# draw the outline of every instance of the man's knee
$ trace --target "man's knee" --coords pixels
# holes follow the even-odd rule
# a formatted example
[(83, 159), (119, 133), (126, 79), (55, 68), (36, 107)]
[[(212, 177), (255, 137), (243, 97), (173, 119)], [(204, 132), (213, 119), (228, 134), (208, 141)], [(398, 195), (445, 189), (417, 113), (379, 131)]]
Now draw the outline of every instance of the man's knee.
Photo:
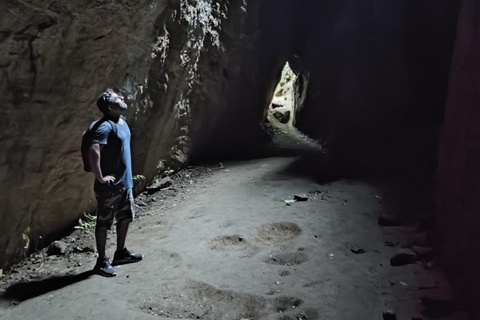
[(104, 229), (106, 230), (110, 230), (113, 223), (113, 221), (111, 220), (100, 220), (97, 216), (96, 229), (96, 230), (100, 230)]
[(119, 225), (128, 224), (132, 222), (133, 220), (131, 216), (122, 216), (124, 217), (119, 217), (119, 219), (117, 219), (117, 226)]

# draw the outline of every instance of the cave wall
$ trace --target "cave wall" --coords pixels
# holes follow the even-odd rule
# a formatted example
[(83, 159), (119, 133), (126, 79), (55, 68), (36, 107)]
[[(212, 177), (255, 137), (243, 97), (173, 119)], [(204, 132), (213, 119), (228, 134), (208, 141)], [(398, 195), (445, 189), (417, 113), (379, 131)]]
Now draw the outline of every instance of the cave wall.
[[(361, 1), (313, 1), (300, 10), (300, 16), (309, 17), (297, 23), (295, 53), (301, 57), (305, 69), (309, 70), (309, 88), (305, 104), (297, 119), (298, 127), (313, 138), (330, 142), (330, 150), (334, 149), (345, 158), (349, 157), (349, 152), (380, 149), (390, 142), (392, 136), (402, 135), (410, 126), (429, 125), (438, 125), (441, 121), (455, 33), (458, 5), (459, 1), (412, 1), (408, 0), (380, 1), (375, 0)], [(310, 23), (317, 23), (314, 28)], [(437, 121), (430, 121), (434, 117)]]
[[(266, 70), (262, 63), (276, 58), (258, 58), (260, 54), (267, 55), (275, 51), (261, 48), (260, 3), (250, 4), (245, 1), (194, 0), (70, 1), (29, 1), (7, 0), (0, 3), (0, 93), (3, 99), (0, 109), (0, 180), (1, 186), (0, 205), (0, 268), (7, 268), (27, 252), (25, 245), (33, 249), (53, 240), (59, 230), (75, 223), (82, 214), (91, 210), (95, 204), (92, 188), (93, 176), (83, 172), (80, 151), (81, 135), (91, 121), (101, 116), (95, 105), (96, 98), (108, 86), (123, 93), (129, 106), (126, 116), (132, 131), (132, 158), (134, 173), (144, 175), (150, 183), (167, 169), (179, 169), (192, 154), (204, 152), (201, 145), (207, 145), (218, 128), (246, 144), (266, 138), (258, 127), (263, 110), (255, 105), (263, 102), (270, 74), (260, 74)], [(246, 128), (251, 128), (245, 136), (239, 134)]]
[[(268, 153), (265, 147), (270, 142), (270, 137), (261, 126), (264, 120), (282, 71), (289, 54), (292, 41), (292, 31), (297, 19), (291, 13), (299, 4), (289, 0), (264, 0), (255, 2), (255, 10), (250, 11), (250, 15), (247, 21), (248, 27), (241, 33), (239, 41), (234, 42), (228, 58), (220, 57), (217, 50), (210, 50), (210, 58), (204, 55), (205, 59), (210, 59), (210, 69), (205, 68), (201, 76), (209, 81), (200, 83), (205, 94), (198, 103), (204, 104), (208, 110), (208, 105), (219, 103), (225, 107), (215, 122), (211, 122), (210, 130), (198, 135), (193, 147), (192, 155), (193, 161), (223, 158), (247, 158)], [(230, 39), (236, 27), (233, 27), (226, 31), (225, 38)], [(231, 26), (236, 26), (235, 20)]]
[(297, 120), (299, 128), (314, 138), (323, 140), (335, 136), (337, 146), (348, 148), (367, 140), (366, 131), (376, 131), (382, 127), (382, 121), (398, 119), (398, 113), (405, 104), (406, 81), (407, 77), (402, 39), (402, 17), (404, 1), (397, 0), (388, 2), (374, 1), (327, 1), (319, 3), (310, 3), (304, 14), (308, 16), (307, 21), (316, 21), (318, 26), (312, 29), (307, 22), (300, 26), (297, 32), (304, 35), (303, 43), (297, 46), (306, 68), (310, 71), (309, 86), (306, 103)]
[[(92, 176), (83, 172), (82, 163), (79, 151), (81, 136), (92, 120), (101, 117), (94, 103), (99, 94), (107, 87), (120, 88), (129, 100), (142, 88), (149, 63), (152, 27), (157, 16), (165, 9), (167, 1), (134, 1), (122, 3), (111, 1), (20, 1), (9, 0), (0, 2), (0, 92), (2, 97), (0, 123), (0, 180), (1, 186), (0, 205), (0, 268), (4, 268), (25, 253), (26, 239), (22, 234), (30, 239), (30, 246), (41, 245), (47, 235), (72, 223), (85, 211), (89, 211), (93, 204)], [(127, 115), (130, 120), (138, 108), (133, 105)]]
[(480, 0), (463, 0), (460, 12), (456, 43), (449, 85), (444, 124), (439, 150), (438, 181), (436, 204), (437, 239), (440, 249), (442, 266), (448, 275), (456, 290), (458, 296), (472, 312), (472, 319), (480, 319), (480, 307), (477, 300), (480, 295), (480, 256), (477, 251), (480, 240), (480, 80)]

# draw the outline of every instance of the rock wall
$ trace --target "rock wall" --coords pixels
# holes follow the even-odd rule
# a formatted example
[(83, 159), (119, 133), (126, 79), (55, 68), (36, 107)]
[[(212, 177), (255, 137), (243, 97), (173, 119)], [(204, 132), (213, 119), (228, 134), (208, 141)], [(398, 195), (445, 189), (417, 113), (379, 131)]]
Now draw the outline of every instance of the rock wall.
[[(219, 115), (216, 122), (210, 122), (209, 127), (205, 126), (203, 132), (197, 136), (196, 141), (193, 145), (192, 157), (197, 160), (224, 158), (257, 156), (265, 152), (265, 146), (271, 139), (261, 127), (286, 61), (290, 50), (294, 20), (291, 16), (292, 9), (299, 5), (289, 0), (263, 0), (247, 2), (256, 9), (249, 11), (248, 19), (244, 22), (237, 21), (236, 15), (231, 15), (230, 27), (223, 29), (225, 41), (231, 45), (228, 56), (215, 49), (208, 52), (210, 56), (206, 55), (201, 58), (199, 63), (204, 66), (201, 76), (207, 81), (201, 82), (201, 89), (204, 94), (201, 99), (197, 99), (196, 103), (204, 106), (196, 111), (203, 112), (211, 109), (211, 104), (219, 104), (225, 107)], [(239, 26), (245, 23), (248, 27), (240, 32), (240, 36), (234, 41), (234, 35), (239, 33)], [(196, 117), (201, 115), (197, 113)]]
[[(126, 115), (131, 127), (134, 174), (143, 174), (149, 183), (166, 169), (176, 169), (183, 165), (196, 146), (197, 154), (204, 150), (201, 146), (209, 141), (215, 127), (224, 128), (226, 137), (246, 128), (252, 128), (241, 140), (247, 144), (261, 135), (259, 128), (263, 106), (255, 108), (258, 102), (264, 100), (266, 89), (259, 79), (268, 79), (269, 73), (258, 76), (262, 61), (259, 57), (259, 5), (240, 0), (226, 2), (218, 0), (125, 0), (72, 1), (6, 0), (0, 3), (0, 93), (3, 99), (0, 109), (0, 182), (1, 186), (0, 205), (0, 268), (6, 268), (24, 255), (28, 246), (32, 249), (53, 240), (56, 232), (74, 224), (84, 211), (90, 211), (95, 203), (92, 188), (93, 176), (83, 172), (79, 148), (82, 134), (92, 120), (101, 117), (95, 105), (96, 97), (107, 87), (122, 91), (130, 107)], [(246, 126), (228, 126), (223, 125), (233, 120)], [(243, 106), (241, 112), (234, 109)]]
[[(351, 158), (356, 162), (359, 158), (349, 155), (355, 148), (359, 154), (369, 149), (377, 150), (385, 136), (401, 135), (412, 126), (425, 124), (432, 125), (431, 117), (435, 117), (437, 126), (442, 115), (455, 32), (458, 1), (412, 1), (398, 0), (385, 2), (376, 0), (360, 1), (344, 1), (312, 2), (299, 10), (303, 20), (298, 22), (296, 31), (295, 54), (301, 57), (303, 68), (309, 71), (309, 87), (305, 104), (297, 119), (298, 127), (313, 138), (330, 142), (331, 152), (337, 151), (341, 158)], [(356, 165), (350, 163), (344, 166)]]
[(441, 247), (442, 263), (457, 292), (458, 296), (472, 312), (472, 319), (480, 319), (480, 308), (478, 304), (478, 298), (480, 294), (480, 257), (478, 250), (480, 239), (480, 113), (480, 0), (463, 0), (461, 8), (456, 43), (449, 86), (444, 125), (439, 151), (438, 182), (436, 205), (437, 239)]
[[(124, 3), (109, 1), (21, 1), (7, 0), (0, 3), (0, 91), (2, 98), (0, 144), (1, 153), (0, 164), (1, 201), (0, 218), (3, 222), (0, 228), (0, 268), (7, 267), (11, 262), (24, 254), (27, 236), (30, 246), (40, 245), (50, 233), (71, 224), (92, 207), (92, 176), (83, 172), (79, 148), (82, 133), (93, 119), (101, 117), (95, 105), (96, 97), (107, 87), (122, 88), (129, 98), (140, 90), (150, 63), (148, 59), (151, 50), (153, 25), (157, 16), (166, 9), (167, 1), (128, 1)], [(127, 116), (131, 118), (137, 107), (133, 106)]]

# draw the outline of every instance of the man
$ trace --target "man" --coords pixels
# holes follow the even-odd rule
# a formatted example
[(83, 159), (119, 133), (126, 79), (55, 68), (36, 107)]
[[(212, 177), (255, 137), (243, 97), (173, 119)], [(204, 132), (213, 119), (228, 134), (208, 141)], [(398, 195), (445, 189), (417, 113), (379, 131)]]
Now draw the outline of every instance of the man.
[(116, 276), (115, 271), (105, 254), (107, 231), (112, 226), (114, 216), (116, 220), (117, 240), (117, 248), (112, 263), (114, 265), (136, 262), (142, 260), (142, 255), (133, 253), (126, 249), (125, 242), (129, 224), (134, 218), (134, 207), (132, 190), (133, 184), (131, 165), (130, 140), (130, 131), (128, 126), (121, 114), (128, 108), (122, 97), (109, 88), (97, 99), (97, 105), (104, 117), (93, 133), (93, 138), (88, 153), (88, 159), (90, 167), (96, 178), (94, 186), (97, 202), (97, 220), (95, 234), (98, 253), (98, 260), (93, 270), (103, 276)]

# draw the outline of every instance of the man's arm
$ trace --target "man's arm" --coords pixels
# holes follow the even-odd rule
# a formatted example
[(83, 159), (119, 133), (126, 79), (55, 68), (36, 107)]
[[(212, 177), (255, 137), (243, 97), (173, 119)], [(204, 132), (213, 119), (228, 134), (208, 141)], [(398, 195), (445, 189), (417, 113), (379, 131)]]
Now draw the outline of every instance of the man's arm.
[(115, 183), (116, 178), (112, 175), (103, 176), (101, 169), (100, 162), (100, 152), (103, 147), (104, 146), (97, 143), (94, 143), (90, 148), (88, 152), (88, 159), (92, 172), (100, 183), (109, 185)]

